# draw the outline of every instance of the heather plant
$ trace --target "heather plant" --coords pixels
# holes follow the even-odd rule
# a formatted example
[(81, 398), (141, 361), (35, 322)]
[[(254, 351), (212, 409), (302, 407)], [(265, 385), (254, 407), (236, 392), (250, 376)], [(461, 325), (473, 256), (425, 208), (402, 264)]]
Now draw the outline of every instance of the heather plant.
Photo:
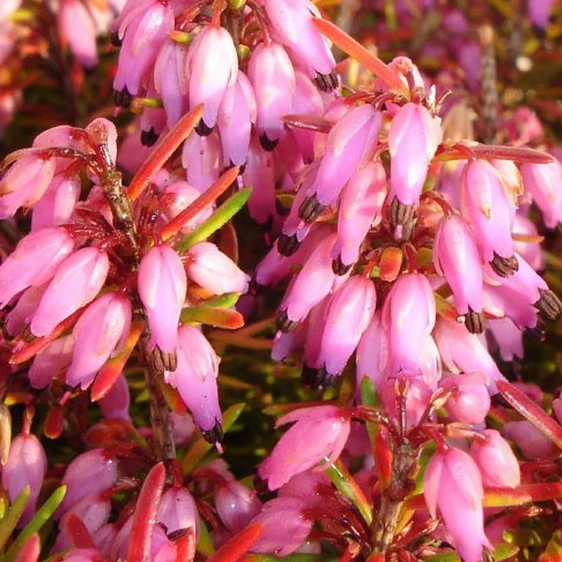
[[(527, 96), (524, 76), (559, 38), (556, 2), (527, 2), (527, 12), (485, 2), (312, 2), (308, 0), (160, 0), (23, 2), (0, 7), (0, 53), (6, 68), (5, 157), (0, 166), (0, 358), (0, 557), (10, 562), (126, 562), (417, 561), (558, 560), (561, 548), (560, 422), (558, 320), (562, 311), (558, 225), (562, 220), (562, 167), (552, 103), (540, 86)], [(54, 109), (36, 123), (31, 142), (28, 119), (39, 101)], [(503, 32), (512, 34), (509, 54), (502, 47)]]

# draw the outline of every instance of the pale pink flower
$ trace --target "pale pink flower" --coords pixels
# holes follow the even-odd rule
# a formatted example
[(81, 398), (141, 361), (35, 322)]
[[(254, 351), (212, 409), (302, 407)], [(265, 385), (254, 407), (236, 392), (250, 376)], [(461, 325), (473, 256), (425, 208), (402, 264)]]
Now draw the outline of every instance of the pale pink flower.
[(178, 326), (181, 310), (185, 300), (187, 287), (187, 280), (184, 267), (178, 254), (171, 248), (165, 245), (160, 245), (152, 248), (142, 259), (139, 267), (138, 278), (139, 295), (147, 313), (151, 334), (151, 347), (156, 346), (165, 353), (173, 353), (178, 345)]
[(244, 273), (232, 260), (218, 249), (215, 244), (208, 242), (202, 242), (192, 247), (187, 254), (185, 260), (187, 275), (198, 284), (213, 293), (219, 295), (226, 293), (245, 293), (248, 288), (249, 276)]
[(68, 221), (74, 211), (75, 206), (79, 198), (81, 186), (79, 176), (68, 176), (63, 173), (55, 175), (49, 187), (42, 198), (37, 202), (33, 208), (31, 230), (35, 231), (43, 228), (60, 225)]
[(328, 457), (332, 463), (338, 458), (348, 438), (350, 429), (350, 412), (335, 406), (326, 405), (321, 406), (302, 408), (289, 413), (278, 420), (276, 426), (296, 422), (282, 437), (274, 448), (271, 454), (261, 465), (258, 471), (261, 478), (268, 481), (269, 490), (275, 490), (289, 481), (291, 477), (317, 465), (324, 457)]
[(61, 36), (68, 44), (77, 62), (86, 69), (91, 69), (97, 65), (98, 61), (96, 41), (97, 30), (91, 12), (81, 0), (62, 0), (57, 14), (59, 31)]
[(562, 164), (558, 161), (545, 164), (536, 164), (528, 163), (522, 164), (520, 168), (523, 179), (525, 190), (530, 194), (542, 213), (545, 225), (549, 228), (555, 228), (558, 223), (562, 221), (562, 191), (560, 188), (562, 181)]
[(71, 363), (66, 372), (67, 385), (74, 386), (80, 385), (82, 389), (88, 388), (97, 373), (127, 336), (130, 329), (132, 310), (131, 302), (126, 295), (111, 292), (105, 294), (93, 302), (80, 317), (73, 330), (74, 345)]
[(268, 44), (262, 43), (253, 49), (248, 68), (248, 77), (254, 88), (257, 106), (257, 117), (256, 128), (260, 136), (260, 140), (265, 149), (273, 149), (276, 145), (284, 130), (284, 125), (280, 117), (291, 113), (291, 104), (296, 85), (295, 70), (286, 52), (281, 45), (272, 42)]
[(483, 489), (481, 476), (477, 465), (468, 453), (456, 448), (451, 448), (444, 451), (439, 451), (434, 454), (426, 469), (424, 479), (424, 494), (427, 506), (432, 517), (435, 518), (438, 508), (446, 527), (453, 537), (454, 545), (464, 562), (480, 562), (482, 558), (482, 548), (494, 549), (484, 532), (482, 503), (483, 497)]
[(194, 107), (201, 103), (205, 104), (201, 125), (197, 131), (201, 134), (209, 134), (217, 122), (217, 117), (219, 109), (227, 88), (233, 87), (236, 81), (238, 69), (238, 59), (235, 45), (229, 32), (221, 27), (210, 25), (203, 28), (194, 39), (189, 48), (189, 55), (187, 59), (186, 72), (189, 77), (189, 99), (190, 107)]
[(69, 335), (55, 340), (48, 345), (39, 353), (34, 357), (33, 362), (28, 372), (28, 376), (32, 387), (39, 389), (44, 388), (49, 385), (53, 378), (69, 365), (72, 357), (72, 351), (74, 344), (73, 338)]
[(412, 103), (406, 103), (396, 114), (391, 123), (388, 135), (388, 142), (391, 161), (390, 186), (389, 201), (396, 197), (399, 202), (404, 205), (417, 207), (424, 183), (427, 175), (429, 164), (442, 140), (442, 132), (439, 118), (432, 116), (426, 108), (420, 105)]
[(549, 22), (549, 19), (555, 0), (528, 0), (527, 5), (527, 10), (529, 19), (534, 27), (540, 30), (544, 30), (547, 26)]
[(179, 486), (175, 486), (165, 491), (161, 498), (156, 517), (156, 522), (164, 526), (167, 536), (177, 531), (190, 529), (193, 531), (195, 538), (197, 538), (199, 525), (198, 520), (198, 513), (195, 501), (188, 489)]
[(450, 375), (444, 377), (440, 382), (440, 387), (445, 390), (453, 392), (447, 400), (445, 408), (450, 416), (456, 421), (469, 424), (478, 424), (483, 423), (489, 411), (491, 403), (490, 395), (486, 386), (487, 378), (481, 373), (472, 373), (468, 374)]
[(7, 492), (11, 503), (27, 485), (30, 489), (30, 496), (22, 516), (18, 523), (18, 528), (24, 527), (35, 513), (36, 504), (47, 469), (47, 458), (44, 450), (40, 442), (35, 435), (22, 432), (12, 440), (8, 457), (6, 464), (2, 468), (2, 485)]
[(211, 135), (202, 137), (198, 135), (190, 135), (184, 142), (182, 152), (182, 165), (186, 170), (186, 178), (188, 183), (202, 192), (206, 190), (218, 179), (222, 164), (222, 151), (219, 136), (215, 130)]
[(255, 491), (251, 490), (236, 480), (230, 480), (220, 484), (216, 490), (214, 498), (216, 508), (219, 516), (226, 527), (233, 533), (237, 533), (246, 527), (253, 518), (259, 514), (262, 504)]
[(107, 253), (94, 247), (87, 247), (79, 250), (72, 254), (58, 266), (54, 276), (47, 287), (32, 318), (30, 326), (31, 332), (38, 337), (46, 336), (52, 332), (58, 324), (80, 308), (93, 300), (105, 283), (109, 268), (109, 259)]
[(470, 450), (470, 454), (477, 464), (480, 470), (484, 486), (489, 487), (504, 487), (515, 488), (519, 486), (521, 482), (521, 477), (519, 463), (508, 443), (503, 439), (499, 432), (495, 430), (487, 429), (482, 432), (486, 439), (474, 439)]
[(560, 449), (536, 427), (528, 421), (510, 421), (505, 424), (502, 430), (503, 435), (514, 442), (519, 448), (525, 457), (531, 460), (553, 460), (560, 457)]
[(212, 442), (220, 442), (222, 438), (222, 416), (218, 400), (217, 382), (218, 368), (220, 360), (203, 334), (197, 328), (187, 325), (182, 325), (178, 332), (177, 369), (172, 373), (166, 373), (167, 381), (176, 388), (206, 439)]

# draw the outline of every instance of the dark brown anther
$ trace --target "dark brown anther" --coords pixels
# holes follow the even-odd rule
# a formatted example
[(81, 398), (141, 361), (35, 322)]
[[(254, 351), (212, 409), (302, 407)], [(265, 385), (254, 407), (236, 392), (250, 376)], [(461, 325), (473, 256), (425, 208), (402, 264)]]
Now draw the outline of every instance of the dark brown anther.
[(321, 213), (324, 208), (317, 200), (316, 194), (312, 194), (303, 201), (298, 210), (298, 215), (304, 222), (309, 223), (313, 222)]
[(534, 327), (525, 329), (527, 333), (534, 338), (540, 341), (544, 341), (546, 335), (545, 328), (545, 324), (544, 320), (539, 315), (537, 319), (537, 323)]
[(155, 371), (159, 373), (163, 373), (165, 371), (174, 372), (177, 368), (177, 355), (175, 352), (171, 353), (166, 353), (162, 351), (156, 346), (152, 352), (152, 365)]
[(282, 311), (276, 320), (277, 329), (284, 333), (287, 333), (295, 329), (297, 322), (292, 321), (289, 319), (286, 311)]
[(403, 229), (401, 239), (403, 240), (407, 240), (411, 237), (415, 224), (415, 211), (413, 206), (409, 205), (405, 205), (402, 203), (395, 197), (391, 203), (390, 212), (390, 221), (393, 229), (401, 225)]
[(338, 79), (336, 74), (333, 70), (330, 74), (323, 74), (317, 73), (314, 81), (318, 89), (322, 91), (327, 93), (338, 87)]
[(351, 268), (353, 264), (345, 265), (341, 260), (341, 253), (337, 258), (332, 261), (332, 271), (333, 271), (335, 275), (341, 276), (346, 274)]
[(210, 430), (204, 431), (202, 429), (201, 433), (206, 441), (212, 444), (218, 443), (222, 443), (224, 434), (221, 423), (217, 420), (215, 420), (215, 424)]
[(310, 367), (304, 363), (301, 373), (301, 379), (304, 385), (316, 389), (326, 388), (332, 385), (336, 379), (336, 375), (331, 375), (326, 371), (324, 367), (318, 369)]
[(556, 320), (562, 312), (562, 303), (555, 293), (549, 290), (539, 290), (540, 297), (534, 305), (548, 320)]
[(206, 125), (206, 123), (201, 118), (198, 124), (195, 128), (196, 133), (200, 136), (203, 137), (209, 136), (213, 132), (213, 128)]
[(265, 288), (264, 286), (259, 283), (258, 282), (254, 277), (250, 281), (248, 290), (248, 294), (255, 297), (264, 294)]
[(119, 36), (119, 32), (114, 32), (110, 34), (110, 39), (111, 45), (117, 48), (121, 47), (122, 45), (122, 41)]
[(269, 152), (273, 151), (276, 147), (279, 141), (278, 139), (276, 140), (270, 140), (265, 133), (259, 137), (259, 140), (261, 145), (264, 149), (265, 150)]
[(482, 312), (476, 312), (469, 308), (468, 312), (465, 316), (465, 325), (468, 331), (473, 334), (480, 334), (485, 330), (486, 326), (486, 318)]
[(519, 264), (515, 255), (505, 258), (500, 256), (494, 252), (494, 258), (489, 262), (492, 268), (496, 274), (502, 277), (509, 277), (515, 273), (519, 268)]
[(119, 107), (126, 108), (130, 107), (133, 97), (128, 90), (125, 86), (122, 91), (114, 90), (114, 104)]
[(277, 241), (277, 248), (280, 254), (284, 256), (288, 257), (294, 254), (298, 249), (300, 245), (296, 234), (290, 236), (282, 234)]
[(155, 128), (151, 128), (147, 131), (143, 130), (142, 129), (140, 138), (142, 146), (150, 147), (154, 145), (157, 141), (159, 136), (154, 129)]

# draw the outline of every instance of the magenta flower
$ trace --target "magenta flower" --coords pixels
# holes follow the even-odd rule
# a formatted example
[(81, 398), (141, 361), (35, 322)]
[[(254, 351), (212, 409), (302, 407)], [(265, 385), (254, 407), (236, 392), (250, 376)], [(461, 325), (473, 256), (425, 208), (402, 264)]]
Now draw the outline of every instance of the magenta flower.
[(160, 245), (152, 248), (142, 259), (139, 267), (138, 278), (138, 289), (141, 300), (147, 312), (151, 335), (151, 347), (157, 346), (163, 353), (173, 353), (178, 345), (178, 326), (181, 310), (185, 300), (187, 285), (186, 273), (180, 258), (173, 249), (165, 245)]
[(167, 536), (179, 530), (184, 530), (191, 529), (196, 537), (198, 536), (198, 513), (196, 504), (194, 499), (190, 492), (185, 488), (176, 486), (169, 489), (162, 495), (158, 509), (156, 522), (164, 526)]
[(562, 165), (558, 160), (547, 164), (522, 164), (520, 168), (526, 192), (530, 193), (543, 215), (543, 220), (548, 228), (555, 228), (558, 223), (562, 221), (562, 190), (560, 190), (560, 185), (562, 181)]
[(443, 452), (439, 451), (434, 454), (427, 467), (424, 478), (424, 494), (427, 506), (432, 517), (436, 517), (437, 507), (440, 512), (446, 527), (453, 537), (454, 545), (464, 562), (481, 562), (483, 547), (494, 549), (484, 532), (482, 507), (483, 493), (482, 480), (477, 465), (468, 453), (456, 448), (450, 448)]
[(439, 117), (433, 117), (425, 107), (412, 103), (406, 103), (396, 114), (391, 123), (388, 135), (388, 142), (391, 161), (390, 186), (389, 200), (392, 201), (395, 196), (402, 205), (417, 207), (430, 162), (442, 140), (442, 132)]
[(343, 189), (339, 206), (337, 225), (337, 240), (333, 250), (332, 255), (337, 264), (341, 264), (343, 270), (347, 269), (358, 259), (361, 246), (371, 226), (379, 217), (387, 192), (387, 179), (383, 165), (379, 162), (369, 161), (356, 171)]
[(28, 485), (30, 489), (30, 496), (22, 517), (18, 523), (18, 528), (24, 527), (34, 514), (37, 501), (47, 469), (47, 458), (44, 450), (39, 440), (32, 434), (22, 432), (12, 440), (8, 457), (6, 464), (2, 468), (2, 485), (7, 492), (12, 504), (17, 496)]
[(57, 268), (73, 250), (74, 242), (71, 236), (63, 228), (48, 228), (30, 234), (23, 238), (18, 244), (14, 252), (10, 254), (0, 266), (0, 307), (5, 307), (11, 300), (15, 296), (25, 289), (31, 286), (36, 287), (51, 279)]
[(268, 44), (261, 43), (254, 49), (249, 62), (248, 71), (248, 77), (254, 88), (257, 106), (257, 118), (256, 127), (263, 147), (270, 150), (275, 147), (284, 130), (284, 126), (281, 117), (291, 112), (291, 100), (296, 88), (296, 81), (294, 68), (286, 52), (281, 45), (272, 42)]
[(132, 313), (132, 306), (126, 295), (111, 292), (105, 294), (88, 306), (77, 322), (73, 330), (74, 346), (71, 363), (66, 372), (67, 385), (74, 386), (80, 385), (82, 389), (88, 388), (99, 370), (128, 335), (130, 328)]
[(388, 362), (388, 334), (382, 329), (381, 318), (381, 313), (379, 309), (374, 315), (369, 325), (363, 334), (358, 345), (356, 355), (356, 375), (358, 386), (363, 378), (368, 377), (375, 385), (380, 392), (386, 376), (386, 366)]
[(435, 236), (433, 248), (433, 257), (436, 270), (444, 275), (453, 292), (458, 313), (462, 315), (466, 314), (470, 311), (481, 312), (483, 303), (481, 259), (475, 242), (469, 227), (460, 216), (450, 215), (442, 220)]
[(79, 197), (81, 187), (79, 177), (75, 176), (68, 176), (64, 173), (60, 173), (55, 175), (49, 187), (42, 198), (33, 206), (31, 231), (35, 231), (43, 228), (60, 225), (68, 221), (72, 214)]
[(178, 390), (180, 395), (206, 439), (212, 442), (220, 442), (222, 438), (222, 416), (218, 400), (217, 382), (219, 359), (204, 335), (198, 329), (188, 325), (182, 325), (178, 332), (177, 367), (175, 372), (166, 374), (168, 382)]
[(63, 0), (58, 11), (58, 21), (59, 31), (61, 35), (67, 42), (74, 56), (79, 64), (86, 69), (90, 69), (96, 66), (98, 62), (96, 39), (96, 24), (92, 16), (92, 12), (79, 0)]
[(315, 466), (327, 456), (332, 463), (338, 458), (348, 438), (350, 429), (350, 411), (326, 404), (325, 406), (309, 407), (293, 411), (278, 420), (276, 426), (296, 422), (281, 438), (270, 455), (261, 465), (258, 471), (261, 478), (268, 481), (269, 490), (275, 490), (289, 481), (291, 477)]
[(510, 421), (505, 424), (502, 430), (503, 435), (508, 439), (512, 440), (519, 448), (525, 457), (531, 460), (553, 460), (560, 457), (560, 449), (546, 436), (536, 427), (528, 421)]
[(32, 318), (30, 326), (31, 332), (38, 337), (45, 336), (51, 333), (58, 324), (80, 308), (93, 300), (105, 283), (109, 268), (108, 254), (94, 247), (87, 247), (76, 251), (63, 262), (58, 267), (53, 278), (47, 287)]
[(376, 306), (376, 293), (374, 285), (371, 280), (361, 276), (352, 276), (331, 296), (325, 315), (321, 319), (323, 326), (317, 364), (324, 369), (329, 377), (340, 375), (359, 342), (361, 337), (373, 318)]
[(255, 491), (251, 490), (236, 480), (230, 480), (224, 482), (217, 487), (214, 499), (216, 508), (219, 516), (224, 524), (230, 532), (237, 533), (246, 527), (252, 519), (260, 513), (262, 504), (258, 498)]
[(487, 378), (481, 373), (470, 373), (472, 374), (449, 375), (444, 377), (440, 382), (440, 387), (453, 393), (447, 400), (445, 407), (449, 415), (455, 420), (463, 423), (472, 424), (479, 424), (483, 423), (490, 409), (491, 401), (487, 386), (486, 387)]
[(187, 254), (185, 259), (187, 275), (198, 284), (214, 294), (219, 295), (226, 293), (245, 293), (248, 288), (249, 277), (243, 272), (238, 267), (232, 260), (218, 249), (215, 244), (208, 242), (202, 242), (191, 248)]
[(125, 375), (121, 374), (111, 388), (104, 397), (100, 399), (98, 403), (102, 412), (104, 417), (108, 419), (120, 419), (130, 421), (129, 411), (130, 399), (130, 395), (128, 383)]
[(41, 352), (36, 355), (28, 372), (28, 376), (32, 387), (39, 389), (44, 388), (49, 385), (53, 378), (70, 364), (74, 342), (73, 338), (69, 335), (55, 340), (45, 347)]
[(194, 107), (201, 103), (205, 104), (202, 121), (198, 129), (199, 134), (209, 134), (216, 124), (220, 105), (227, 89), (233, 87), (236, 81), (238, 69), (238, 58), (235, 45), (229, 32), (220, 26), (208, 25), (201, 30), (190, 45), (188, 57), (186, 63), (186, 72), (189, 77), (189, 99), (190, 107)]
[(521, 478), (519, 462), (515, 456), (511, 447), (496, 430), (485, 430), (481, 433), (485, 436), (485, 440), (474, 439), (470, 450), (470, 454), (479, 467), (484, 486), (491, 487), (504, 487), (515, 488), (521, 484)]

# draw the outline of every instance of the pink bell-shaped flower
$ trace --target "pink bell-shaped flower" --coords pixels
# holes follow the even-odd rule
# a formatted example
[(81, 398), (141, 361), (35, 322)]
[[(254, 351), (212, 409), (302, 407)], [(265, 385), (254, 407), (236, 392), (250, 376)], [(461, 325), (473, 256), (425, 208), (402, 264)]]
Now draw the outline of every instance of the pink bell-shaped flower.
[(360, 339), (357, 349), (356, 358), (356, 374), (358, 386), (363, 378), (368, 377), (375, 385), (380, 392), (384, 381), (386, 377), (386, 366), (388, 363), (388, 338), (386, 332), (382, 329), (381, 313), (380, 308), (374, 315), (372, 320)]
[(468, 453), (456, 448), (450, 448), (445, 451), (439, 451), (434, 454), (426, 469), (424, 477), (424, 494), (427, 506), (432, 517), (435, 518), (438, 508), (446, 527), (453, 537), (454, 545), (464, 562), (480, 562), (482, 558), (482, 547), (493, 548), (484, 531), (482, 503), (483, 497), (483, 489), (481, 476), (477, 465)]
[(315, 466), (325, 457), (329, 457), (332, 462), (338, 458), (348, 438), (350, 429), (350, 413), (346, 410), (333, 406), (327, 405), (299, 409), (285, 415), (277, 421), (276, 426), (296, 422), (281, 438), (270, 455), (261, 465), (258, 471), (260, 477), (268, 482), (269, 489), (274, 490), (286, 483), (295, 475)]
[(138, 283), (139, 295), (148, 315), (148, 320), (151, 332), (151, 347), (157, 346), (163, 353), (174, 353), (178, 344), (178, 326), (181, 310), (185, 300), (187, 285), (186, 273), (180, 258), (173, 249), (165, 245), (160, 245), (152, 248), (141, 260), (138, 273)]
[(91, 8), (89, 9), (79, 0), (63, 0), (58, 11), (58, 20), (59, 32), (68, 44), (78, 64), (87, 69), (92, 69), (97, 65), (98, 61), (96, 41), (96, 23), (93, 18)]
[(2, 485), (7, 492), (12, 504), (17, 496), (27, 485), (30, 489), (29, 500), (18, 524), (19, 528), (24, 527), (34, 514), (37, 501), (47, 469), (47, 458), (44, 450), (39, 440), (33, 434), (22, 432), (12, 440), (8, 457), (6, 464), (2, 468)]
[(32, 318), (30, 326), (31, 331), (35, 336), (42, 337), (50, 334), (58, 324), (83, 306), (92, 301), (104, 285), (109, 269), (109, 259), (107, 253), (94, 247), (86, 247), (75, 252), (59, 265), (53, 278), (47, 287)]
[(485, 440), (474, 439), (470, 450), (470, 454), (479, 467), (484, 486), (491, 487), (504, 487), (515, 488), (520, 485), (521, 477), (519, 463), (511, 448), (497, 430), (485, 430), (481, 433), (485, 436)]
[(489, 411), (491, 403), (490, 395), (486, 386), (487, 378), (481, 373), (471, 373), (469, 374), (449, 375), (444, 377), (440, 382), (440, 387), (445, 390), (451, 391), (451, 395), (447, 400), (445, 407), (451, 418), (462, 423), (473, 424), (479, 424), (483, 423)]
[(220, 484), (217, 488), (214, 499), (217, 511), (224, 525), (233, 533), (237, 533), (246, 527), (252, 519), (260, 513), (262, 505), (255, 492), (251, 490), (236, 480), (231, 480)]
[(324, 91), (329, 91), (337, 87), (337, 79), (333, 73), (335, 62), (327, 42), (313, 25), (313, 19), (320, 16), (319, 10), (313, 3), (306, 0), (264, 0), (265, 8), (270, 24), (283, 44), (288, 50), (292, 58), (310, 79), (315, 79), (319, 88)]
[(496, 273), (505, 277), (511, 275), (517, 268), (517, 264), (514, 260), (514, 246), (511, 233), (515, 212), (515, 205), (503, 186), (498, 172), (491, 163), (483, 160), (476, 160), (467, 163), (463, 169), (461, 181), (461, 207), (463, 217), (471, 224), (483, 259), (491, 263)]
[(35, 205), (33, 209), (31, 230), (35, 231), (43, 228), (60, 225), (68, 221), (72, 214), (79, 197), (81, 188), (79, 176), (69, 176), (62, 173), (55, 175), (49, 187), (44, 195)]
[(531, 460), (553, 460), (560, 457), (560, 449), (546, 436), (536, 427), (525, 419), (524, 421), (512, 421), (505, 423), (502, 432), (505, 437), (513, 441), (519, 448), (525, 457)]
[(129, 411), (130, 399), (130, 395), (128, 383), (125, 375), (121, 374), (111, 388), (104, 397), (100, 399), (98, 403), (105, 418), (110, 419), (118, 419), (130, 421)]
[(483, 304), (482, 281), (482, 271), (480, 255), (469, 227), (460, 216), (450, 215), (442, 219), (434, 240), (433, 251), (434, 264), (439, 273), (444, 275), (453, 292), (458, 313), (462, 315), (466, 314), (470, 311), (481, 313)]
[(257, 109), (256, 102), (252, 86), (249, 80), (243, 72), (239, 71), (234, 85), (225, 92), (218, 114), (218, 124), (221, 140), (224, 165), (243, 166), (246, 162), (250, 141), (252, 125), (256, 121)]
[(555, 228), (558, 223), (562, 221), (562, 191), (559, 186), (562, 182), (562, 164), (558, 161), (545, 164), (532, 164), (530, 163), (522, 164), (520, 169), (523, 179), (525, 190), (530, 193), (538, 207), (542, 212), (544, 222), (548, 228)]
[(333, 267), (339, 271), (347, 270), (358, 258), (361, 245), (373, 223), (377, 221), (387, 194), (387, 182), (386, 175), (383, 165), (379, 162), (369, 161), (356, 171), (343, 189), (339, 206), (337, 226), (337, 240), (332, 253), (335, 263)]
[(436, 320), (435, 299), (429, 282), (424, 275), (417, 273), (410, 273), (399, 277), (394, 284), (385, 301), (382, 315), (383, 329), (387, 330), (389, 341), (389, 375), (397, 374), (402, 370), (414, 373), (420, 372), (419, 355), (420, 342), (424, 342), (433, 329)]
[(291, 113), (291, 102), (296, 86), (295, 70), (286, 52), (281, 45), (272, 42), (268, 44), (261, 43), (254, 49), (249, 62), (248, 71), (248, 77), (253, 86), (257, 105), (257, 117), (256, 128), (260, 136), (260, 141), (265, 149), (272, 150), (276, 145), (284, 130), (284, 125), (280, 117)]
[(206, 190), (218, 179), (220, 170), (222, 165), (222, 153), (219, 136), (215, 131), (211, 135), (202, 137), (198, 135), (191, 135), (183, 142), (182, 159), (182, 165), (186, 170), (186, 178), (188, 183), (202, 192)]
[(189, 77), (189, 99), (190, 107), (194, 107), (201, 103), (205, 104), (201, 125), (197, 129), (200, 134), (209, 134), (217, 122), (217, 117), (219, 109), (227, 88), (233, 87), (236, 81), (238, 69), (238, 59), (235, 45), (229, 32), (220, 26), (210, 25), (203, 28), (197, 35), (189, 47), (189, 53), (186, 70)]
[(161, 498), (156, 517), (157, 522), (165, 527), (167, 536), (177, 531), (191, 529), (196, 538), (198, 535), (198, 513), (196, 504), (194, 499), (190, 492), (186, 488), (175, 486), (165, 491)]
[(182, 325), (178, 332), (177, 368), (175, 372), (166, 374), (168, 382), (177, 389), (205, 438), (213, 443), (222, 441), (222, 417), (218, 400), (217, 382), (219, 359), (206, 338), (197, 328), (187, 325)]
[(192, 247), (186, 255), (185, 262), (185, 267), (189, 278), (198, 284), (216, 295), (220, 295), (226, 293), (245, 293), (248, 288), (249, 277), (243, 272), (238, 267), (232, 260), (218, 249), (215, 244), (208, 242), (202, 242)]
[(64, 228), (52, 227), (31, 233), (23, 238), (18, 244), (16, 248), (3, 262), (0, 266), (0, 307), (5, 307), (17, 294), (31, 286), (36, 287), (50, 280), (57, 268), (73, 250), (74, 241)]
[(390, 186), (389, 200), (397, 199), (399, 203), (405, 206), (417, 207), (424, 183), (427, 175), (429, 164), (442, 140), (442, 132), (439, 118), (432, 116), (428, 110), (421, 105), (407, 102), (396, 114), (391, 123), (388, 135), (388, 142), (391, 161)]
[(81, 316), (73, 329), (74, 348), (71, 363), (66, 373), (67, 385), (74, 386), (80, 385), (82, 389), (88, 388), (98, 371), (111, 356), (118, 346), (126, 337), (130, 329), (132, 313), (132, 307), (129, 298), (122, 294), (111, 292), (105, 294), (91, 304)]
[(318, 355), (318, 363), (330, 378), (341, 374), (350, 357), (355, 350), (361, 337), (373, 318), (376, 306), (376, 291), (372, 281), (362, 276), (352, 276), (333, 294), (327, 307)]
[(28, 372), (28, 376), (32, 387), (39, 389), (47, 387), (56, 375), (70, 364), (74, 342), (73, 338), (69, 335), (55, 340), (45, 347), (41, 352), (36, 355)]

